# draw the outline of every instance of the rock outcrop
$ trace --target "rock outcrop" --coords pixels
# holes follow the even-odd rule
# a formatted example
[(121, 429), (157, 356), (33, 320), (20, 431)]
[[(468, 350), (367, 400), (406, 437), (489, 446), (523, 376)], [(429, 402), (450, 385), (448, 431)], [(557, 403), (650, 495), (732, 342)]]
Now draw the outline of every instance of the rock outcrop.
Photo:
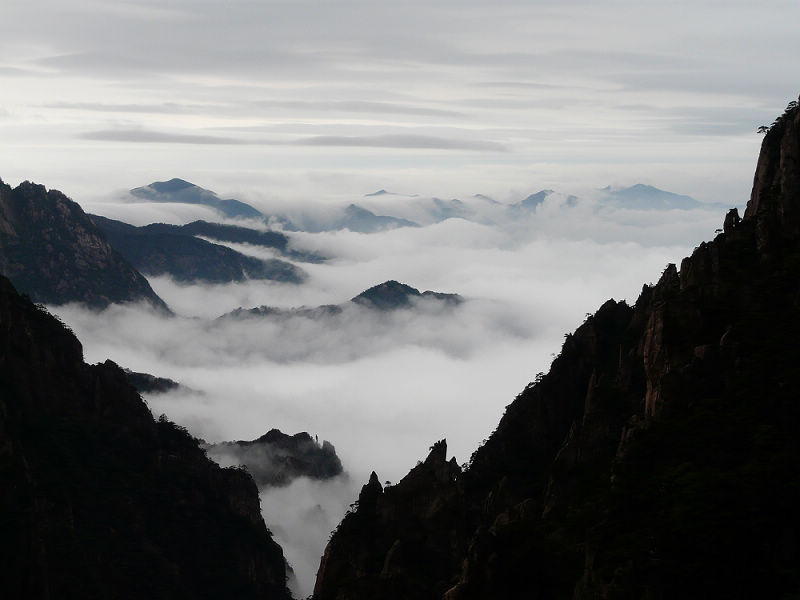
[(319, 480), (328, 479), (343, 473), (342, 464), (332, 444), (325, 440), (320, 444), (306, 432), (290, 435), (284, 433), (277, 429), (273, 429), (255, 440), (226, 442), (206, 446), (208, 455), (222, 465), (234, 464), (245, 467), (260, 488), (264, 487), (285, 486), (298, 477), (306, 477)]
[(0, 574), (4, 598), (266, 598), (287, 599), (285, 563), (280, 547), (273, 541), (261, 518), (257, 488), (249, 475), (238, 469), (222, 469), (208, 459), (187, 431), (162, 417), (157, 422), (129, 382), (124, 371), (111, 362), (91, 366), (83, 362), (81, 344), (57, 319), (18, 294), (7, 279), (0, 277), (0, 522)]
[(496, 430), (474, 454), (463, 473), (454, 467), (448, 480), (414, 471), (394, 488), (382, 491), (375, 476), (365, 488), (356, 510), (347, 516), (332, 538), (321, 564), (314, 596), (319, 600), (406, 597), (455, 600), (502, 598), (636, 599), (790, 597), (800, 594), (795, 568), (800, 555), (800, 485), (796, 484), (800, 461), (800, 379), (798, 375), (800, 324), (800, 112), (794, 104), (764, 138), (750, 203), (743, 219), (732, 213), (713, 242), (701, 244), (679, 267), (668, 265), (656, 286), (645, 286), (633, 307), (610, 299), (566, 340), (548, 374), (541, 374), (507, 408)]
[(145, 278), (111, 247), (103, 234), (77, 204), (56, 190), (46, 190), (44, 186), (26, 182), (13, 189), (0, 180), (0, 272), (9, 278), (17, 288), (37, 302), (59, 304), (70, 302), (82, 302), (92, 307), (103, 308), (112, 303), (144, 301), (161, 310), (167, 311), (166, 305), (154, 292)]

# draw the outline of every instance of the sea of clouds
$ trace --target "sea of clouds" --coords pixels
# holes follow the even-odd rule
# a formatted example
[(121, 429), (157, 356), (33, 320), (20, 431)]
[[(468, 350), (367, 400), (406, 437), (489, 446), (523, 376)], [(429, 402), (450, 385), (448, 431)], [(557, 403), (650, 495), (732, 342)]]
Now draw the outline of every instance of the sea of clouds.
[[(712, 238), (724, 212), (711, 209), (656, 211), (618, 209), (588, 199), (571, 208), (563, 195), (554, 194), (529, 214), (509, 214), (506, 208), (478, 197), (465, 198), (471, 218), (432, 219), (430, 199), (389, 195), (357, 199), (375, 213), (402, 216), (425, 226), (365, 234), (345, 230), (317, 233), (289, 232), (292, 246), (329, 257), (320, 264), (296, 263), (310, 274), (302, 286), (257, 280), (221, 285), (184, 285), (165, 277), (151, 279), (152, 286), (176, 314), (170, 317), (137, 305), (114, 306), (97, 313), (73, 304), (52, 308), (79, 336), (89, 363), (110, 359), (127, 368), (177, 380), (183, 386), (177, 391), (145, 397), (154, 414), (164, 414), (207, 442), (254, 439), (274, 427), (290, 434), (303, 431), (333, 443), (347, 474), (324, 482), (299, 479), (287, 487), (261, 490), (263, 517), (283, 547), (294, 572), (292, 586), (299, 598), (309, 594), (327, 538), (374, 469), (382, 481), (397, 481), (426, 454), (431, 443), (446, 437), (450, 454), (462, 464), (495, 427), (506, 405), (541, 371), (547, 370), (564, 337), (610, 297), (634, 302), (643, 284), (656, 281), (668, 262), (677, 262), (702, 240)], [(456, 307), (421, 301), (408, 310), (377, 312), (347, 302), (369, 287), (391, 279), (425, 290), (460, 294), (466, 300)], [(179, 223), (210, 216), (203, 207), (142, 204), (103, 202), (84, 208), (131, 222), (157, 221)], [(318, 306), (328, 304), (345, 305), (342, 313), (316, 318), (290, 314), (281, 318), (217, 318), (237, 308)], [(235, 249), (254, 256), (273, 257), (271, 250), (234, 244)], [(314, 206), (293, 204), (296, 216)]]

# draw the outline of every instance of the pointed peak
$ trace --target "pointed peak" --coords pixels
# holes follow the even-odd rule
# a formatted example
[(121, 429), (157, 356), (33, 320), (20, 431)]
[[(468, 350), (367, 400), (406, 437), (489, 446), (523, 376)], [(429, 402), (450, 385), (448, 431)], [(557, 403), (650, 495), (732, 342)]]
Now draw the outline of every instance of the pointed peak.
[(426, 465), (435, 464), (441, 464), (446, 463), (447, 445), (446, 439), (442, 439), (434, 443), (430, 448), (430, 452), (425, 461)]

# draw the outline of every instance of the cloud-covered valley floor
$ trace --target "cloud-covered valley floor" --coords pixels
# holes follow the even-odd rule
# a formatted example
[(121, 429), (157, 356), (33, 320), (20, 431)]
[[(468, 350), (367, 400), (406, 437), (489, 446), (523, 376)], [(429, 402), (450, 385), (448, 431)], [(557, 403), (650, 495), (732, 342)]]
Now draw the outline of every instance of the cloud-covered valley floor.
[[(294, 247), (331, 257), (321, 264), (302, 264), (310, 278), (302, 285), (257, 281), (219, 285), (180, 285), (165, 277), (151, 279), (152, 286), (177, 314), (166, 317), (136, 305), (113, 306), (98, 314), (73, 305), (52, 308), (80, 337), (89, 363), (111, 359), (125, 367), (180, 381), (184, 389), (145, 398), (156, 415), (163, 413), (208, 442), (255, 438), (274, 427), (288, 433), (307, 431), (333, 443), (348, 475), (325, 483), (299, 479), (288, 487), (262, 491), (264, 518), (284, 548), (297, 577), (295, 592), (302, 597), (310, 593), (323, 544), (373, 469), (383, 481), (397, 481), (426, 454), (431, 443), (446, 437), (450, 453), (462, 464), (498, 422), (505, 406), (541, 371), (546, 371), (564, 336), (610, 297), (635, 301), (643, 282), (655, 282), (667, 263), (678, 261), (720, 225), (723, 213), (706, 209), (687, 211), (599, 211), (594, 207), (572, 210), (544, 204), (529, 218), (504, 227), (453, 218), (424, 227), (365, 234), (342, 231), (291, 234)], [(422, 301), (409, 310), (375, 312), (346, 302), (364, 290), (392, 278), (420, 289), (461, 294), (466, 301), (455, 307)], [(344, 303), (344, 311), (332, 317), (217, 318), (237, 308), (315, 306)], [(236, 245), (236, 249), (257, 256), (269, 256), (268, 250)], [(173, 223), (193, 217), (184, 207)]]

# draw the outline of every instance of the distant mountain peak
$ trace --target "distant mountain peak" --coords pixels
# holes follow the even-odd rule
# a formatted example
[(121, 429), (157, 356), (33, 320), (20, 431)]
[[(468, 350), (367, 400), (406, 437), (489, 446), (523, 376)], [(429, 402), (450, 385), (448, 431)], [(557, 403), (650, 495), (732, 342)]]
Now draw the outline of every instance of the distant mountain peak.
[(648, 184), (637, 183), (629, 187), (615, 186), (607, 186), (599, 190), (606, 194), (607, 199), (623, 208), (642, 209), (692, 209), (702, 205), (692, 197), (663, 190)]
[(350, 300), (360, 305), (381, 310), (391, 310), (408, 307), (411, 303), (411, 298), (432, 298), (455, 304), (461, 303), (463, 299), (457, 294), (449, 294), (430, 291), (421, 292), (415, 288), (394, 280), (390, 280), (367, 289)]
[(384, 189), (381, 189), (377, 191), (372, 193), (365, 194), (365, 197), (371, 197), (385, 195), (390, 195), (391, 193)]
[(200, 187), (195, 184), (179, 178), (173, 178), (165, 182), (156, 182), (152, 183), (148, 186), (162, 193), (167, 193), (190, 187)]
[(179, 178), (174, 178), (167, 181), (157, 182), (130, 190), (130, 194), (137, 198), (152, 202), (167, 203), (179, 203), (209, 206), (225, 217), (232, 218), (252, 218), (259, 219), (265, 217), (262, 213), (253, 207), (247, 204), (234, 199), (220, 199), (216, 193)]

